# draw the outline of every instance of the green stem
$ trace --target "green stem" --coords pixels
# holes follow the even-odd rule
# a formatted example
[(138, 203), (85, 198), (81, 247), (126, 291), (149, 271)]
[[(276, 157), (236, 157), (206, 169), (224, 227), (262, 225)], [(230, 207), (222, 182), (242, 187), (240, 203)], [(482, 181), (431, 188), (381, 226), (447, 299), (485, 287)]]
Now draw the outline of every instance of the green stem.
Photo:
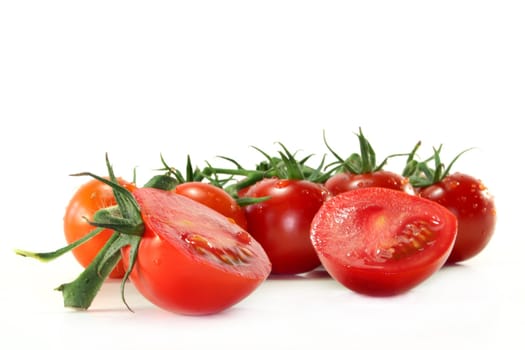
[(264, 172), (262, 171), (239, 169), (217, 168), (207, 167), (203, 169), (203, 173), (207, 175), (211, 175), (215, 173), (219, 174), (232, 175), (236, 175), (249, 176), (253, 174), (260, 174), (261, 178), (264, 176)]
[(55, 259), (70, 251), (89, 240), (104, 230), (102, 227), (98, 227), (83, 237), (76, 241), (66, 246), (51, 252), (42, 252), (40, 253), (27, 251), (25, 250), (15, 249), (15, 253), (22, 256), (34, 258), (43, 262), (48, 262)]

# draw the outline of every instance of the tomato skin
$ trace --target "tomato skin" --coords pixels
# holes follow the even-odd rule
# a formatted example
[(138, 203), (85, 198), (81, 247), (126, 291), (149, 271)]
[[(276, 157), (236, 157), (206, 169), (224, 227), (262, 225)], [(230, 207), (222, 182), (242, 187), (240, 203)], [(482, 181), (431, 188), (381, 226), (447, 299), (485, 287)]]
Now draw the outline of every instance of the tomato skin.
[(270, 199), (244, 207), (248, 223), (248, 230), (252, 235), (263, 247), (267, 253), (272, 263), (272, 274), (296, 274), (311, 271), (321, 264), (309, 238), (309, 231), (311, 222), (317, 211), (328, 197), (330, 193), (321, 185), (305, 180), (296, 180), (271, 178), (261, 180), (250, 187), (245, 196), (254, 198), (270, 196)]
[(359, 293), (375, 296), (395, 295), (408, 291), (428, 278), (443, 266), (451, 251), (455, 240), (457, 229), (457, 219), (449, 210), (434, 202), (396, 190), (381, 188), (364, 188), (346, 192), (331, 198), (322, 206), (312, 222), (311, 239), (324, 267), (331, 276), (349, 289)]
[[(261, 246), (244, 230), (216, 211), (184, 196), (152, 188), (139, 188), (132, 192), (140, 207), (145, 227), (145, 231), (139, 245), (137, 259), (130, 276), (131, 280), (140, 293), (154, 304), (166, 310), (187, 315), (203, 315), (219, 312), (237, 303), (248, 295), (266, 279), (270, 272), (271, 266), (267, 256)], [(122, 249), (124, 267), (129, 267), (129, 246)], [(213, 252), (219, 252), (229, 258), (228, 263), (222, 261)], [(236, 257), (241, 257), (243, 261), (231, 260)]]
[(247, 229), (247, 220), (243, 210), (234, 199), (224, 190), (211, 184), (202, 182), (186, 182), (176, 186), (173, 192), (190, 198), (215, 210), (236, 222), (240, 226), (245, 229)]
[(482, 251), (488, 244), (495, 230), (496, 220), (496, 210), (494, 200), (480, 180), (468, 175), (460, 173), (455, 173), (445, 177), (442, 181), (428, 187), (422, 189), (419, 193), (421, 197), (429, 199), (442, 205), (452, 211), (458, 219), (458, 232), (456, 241), (447, 263), (454, 263), (463, 261), (472, 258)]
[[(73, 242), (83, 237), (97, 227), (88, 224), (85, 218), (93, 221), (93, 215), (100, 209), (116, 205), (116, 201), (113, 195), (113, 191), (111, 187), (96, 179), (92, 179), (85, 183), (75, 192), (67, 206), (64, 217), (64, 232), (65, 238), (68, 244)], [(77, 261), (84, 267), (88, 266), (114, 232), (112, 230), (106, 229), (85, 243), (72, 250), (72, 252)], [(113, 278), (122, 278), (125, 272), (120, 261), (108, 277)], [(118, 177), (117, 181), (129, 190), (131, 190), (136, 186)]]
[(389, 188), (406, 192), (411, 194), (415, 193), (408, 179), (400, 175), (389, 171), (380, 170), (378, 171), (360, 174), (354, 174), (347, 172), (338, 173), (333, 175), (326, 181), (325, 185), (332, 195), (336, 195), (348, 191), (366, 187), (380, 187)]

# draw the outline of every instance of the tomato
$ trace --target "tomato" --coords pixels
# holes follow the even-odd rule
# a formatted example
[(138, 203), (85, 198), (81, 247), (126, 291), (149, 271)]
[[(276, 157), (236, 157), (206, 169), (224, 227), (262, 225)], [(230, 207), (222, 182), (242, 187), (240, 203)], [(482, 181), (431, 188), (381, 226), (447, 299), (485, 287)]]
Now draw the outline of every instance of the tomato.
[(248, 230), (252, 235), (263, 247), (267, 253), (272, 264), (272, 274), (297, 274), (313, 270), (321, 264), (309, 238), (309, 231), (311, 222), (317, 211), (328, 197), (329, 193), (322, 185), (305, 180), (299, 180), (268, 178), (260, 181), (251, 186), (245, 195), (256, 198), (270, 196), (267, 200), (244, 207), (248, 224)]
[(457, 221), (453, 213), (435, 202), (392, 189), (370, 187), (346, 192), (328, 199), (313, 219), (311, 233), (311, 239), (324, 267), (332, 277), (351, 290), (368, 295), (394, 295), (408, 291), (426, 279), (443, 266), (451, 251), (456, 237)]
[[(87, 222), (86, 218), (91, 221), (93, 220), (93, 215), (100, 209), (116, 205), (116, 201), (113, 195), (113, 191), (111, 187), (96, 179), (92, 179), (85, 183), (75, 192), (67, 206), (64, 217), (64, 234), (67, 242), (71, 243), (83, 237), (96, 228)], [(72, 252), (77, 261), (84, 267), (88, 266), (107, 241), (114, 231), (106, 229), (85, 243), (73, 249)], [(110, 278), (121, 278), (125, 272), (121, 263), (119, 263), (110, 274)], [(122, 185), (129, 189), (134, 188), (134, 185), (120, 178), (117, 181)]]
[[(264, 250), (245, 230), (214, 210), (184, 196), (153, 188), (138, 188), (132, 192), (140, 208), (145, 229), (138, 247), (137, 259), (130, 275), (130, 279), (140, 293), (157, 306), (170, 311), (192, 315), (210, 314), (221, 311), (235, 304), (248, 295), (267, 278), (272, 267)], [(124, 266), (128, 268), (130, 261), (130, 246), (122, 248)]]
[(389, 188), (402, 191), (409, 193), (414, 193), (413, 189), (408, 179), (396, 173), (383, 170), (380, 170), (371, 172), (359, 174), (355, 174), (348, 172), (343, 172), (332, 175), (325, 183), (326, 188), (334, 195), (340, 194), (340, 193), (359, 188), (370, 187), (380, 187)]
[(336, 195), (348, 191), (368, 187), (382, 187), (402, 191), (413, 194), (414, 190), (408, 178), (396, 173), (384, 170), (383, 167), (386, 163), (388, 159), (397, 155), (392, 155), (386, 158), (381, 164), (377, 165), (375, 153), (370, 143), (363, 134), (360, 127), (358, 136), (360, 148), (360, 154), (354, 153), (345, 160), (334, 151), (328, 144), (325, 138), (325, 144), (329, 150), (335, 157), (338, 165), (335, 169), (336, 173), (326, 180), (325, 185), (332, 195)]
[(468, 175), (460, 173), (455, 173), (446, 176), (440, 181), (430, 186), (421, 189), (419, 193), (421, 197), (429, 199), (438, 203), (449, 209), (457, 216), (458, 222), (458, 229), (457, 238), (451, 254), (447, 262), (452, 263), (464, 261), (478, 254), (486, 247), (494, 233), (496, 222), (496, 212), (494, 199), (480, 180)]
[(243, 209), (238, 204), (232, 196), (231, 196), (223, 189), (208, 183), (200, 182), (187, 182), (179, 184), (174, 188), (173, 192), (185, 196), (203, 204), (217, 211), (227, 217), (231, 219), (240, 226), (245, 229), (247, 229), (247, 221)]

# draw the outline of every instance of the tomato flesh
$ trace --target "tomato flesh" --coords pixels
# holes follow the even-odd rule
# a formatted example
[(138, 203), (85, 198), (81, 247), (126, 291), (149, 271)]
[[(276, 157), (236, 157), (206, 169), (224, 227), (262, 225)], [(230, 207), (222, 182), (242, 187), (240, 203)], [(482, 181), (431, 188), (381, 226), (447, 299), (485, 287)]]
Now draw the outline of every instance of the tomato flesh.
[(421, 190), (419, 194), (420, 196), (436, 202), (444, 206), (453, 212), (458, 217), (458, 232), (456, 241), (447, 262), (452, 263), (460, 262), (471, 258), (480, 253), (487, 245), (492, 237), (495, 230), (496, 220), (496, 210), (494, 200), (480, 180), (468, 175), (460, 173), (456, 173), (445, 177), (442, 181)]
[[(262, 247), (242, 228), (214, 210), (198, 202), (177, 194), (149, 188), (140, 188), (132, 192), (140, 207), (145, 227), (144, 234), (138, 249), (138, 256), (130, 277), (137, 289), (150, 301), (161, 308), (182, 314), (199, 315), (215, 313), (223, 310), (235, 304), (247, 296), (267, 278), (272, 266)], [(124, 247), (123, 252), (124, 267), (129, 267), (129, 247)]]
[(217, 211), (227, 217), (231, 219), (240, 226), (245, 229), (247, 229), (247, 221), (243, 210), (232, 196), (231, 196), (223, 189), (208, 183), (200, 182), (186, 182), (176, 186), (173, 192), (185, 196), (205, 205)]
[(361, 293), (371, 295), (392, 295), (406, 292), (426, 279), (443, 266), (452, 249), (457, 230), (457, 220), (449, 210), (433, 202), (395, 190), (383, 188), (364, 188), (343, 193), (328, 200), (321, 208), (312, 222), (311, 239), (323, 265), (329, 274), (349, 289)]

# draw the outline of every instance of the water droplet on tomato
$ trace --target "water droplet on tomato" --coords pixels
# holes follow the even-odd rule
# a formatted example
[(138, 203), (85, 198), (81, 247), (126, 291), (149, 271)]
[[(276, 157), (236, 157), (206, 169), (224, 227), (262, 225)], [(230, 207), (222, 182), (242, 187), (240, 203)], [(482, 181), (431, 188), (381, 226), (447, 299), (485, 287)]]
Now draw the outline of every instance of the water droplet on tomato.
[(248, 244), (251, 242), (251, 238), (249, 234), (245, 231), (240, 231), (236, 233), (235, 237), (239, 242), (244, 244)]
[(459, 185), (460, 187), (460, 183), (461, 182), (453, 180), (455, 181), (449, 181), (447, 184), (447, 188), (448, 190), (452, 190), (458, 187)]
[(280, 189), (288, 186), (289, 182), (290, 181), (286, 179), (282, 179), (275, 183), (275, 187)]

